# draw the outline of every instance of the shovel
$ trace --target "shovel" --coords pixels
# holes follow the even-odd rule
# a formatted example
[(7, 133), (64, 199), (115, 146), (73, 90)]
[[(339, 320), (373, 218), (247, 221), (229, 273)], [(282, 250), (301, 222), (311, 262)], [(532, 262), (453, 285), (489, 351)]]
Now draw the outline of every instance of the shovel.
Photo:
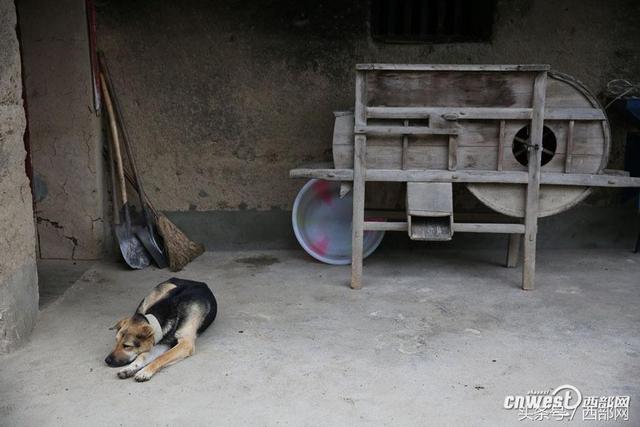
[(142, 212), (142, 224), (134, 230), (136, 235), (159, 268), (166, 268), (168, 264), (167, 258), (164, 252), (163, 247), (162, 240), (157, 232), (144, 197), (144, 189), (138, 171), (130, 141), (118, 99), (112, 83), (109, 71), (104, 56), (100, 52), (99, 57), (100, 67), (108, 85), (107, 95), (110, 99), (115, 111), (116, 119), (122, 132), (123, 142), (132, 172), (136, 183), (135, 187), (137, 191)]
[[(122, 204), (118, 215), (114, 215), (115, 222), (114, 229), (121, 253), (126, 263), (133, 269), (141, 269), (147, 267), (150, 263), (150, 258), (141, 242), (136, 236), (131, 221), (130, 207), (128, 203), (126, 189), (123, 166), (119, 143), (118, 132), (114, 117), (113, 108), (106, 83), (103, 75), (101, 72), (100, 77), (104, 98), (108, 113), (112, 139), (111, 140), (113, 148), (109, 152), (114, 154), (116, 163), (119, 183), (121, 192)], [(113, 189), (115, 206), (117, 206), (116, 188)], [(125, 223), (121, 224), (120, 219), (124, 217)]]

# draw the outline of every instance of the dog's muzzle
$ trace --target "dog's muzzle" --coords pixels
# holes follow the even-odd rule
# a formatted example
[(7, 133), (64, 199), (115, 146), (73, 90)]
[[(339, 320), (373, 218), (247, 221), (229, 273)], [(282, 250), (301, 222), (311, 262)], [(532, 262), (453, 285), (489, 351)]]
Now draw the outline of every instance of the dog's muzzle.
[(131, 362), (128, 360), (119, 360), (115, 359), (111, 354), (105, 358), (105, 362), (108, 366), (113, 367), (118, 367), (123, 366)]

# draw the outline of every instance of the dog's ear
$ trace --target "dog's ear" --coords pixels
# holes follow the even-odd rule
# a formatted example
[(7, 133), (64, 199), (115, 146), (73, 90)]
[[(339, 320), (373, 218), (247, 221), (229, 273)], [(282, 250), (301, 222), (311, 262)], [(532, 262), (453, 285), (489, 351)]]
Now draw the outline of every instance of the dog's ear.
[(110, 330), (114, 330), (119, 331), (127, 320), (129, 318), (122, 318), (113, 326), (108, 329)]

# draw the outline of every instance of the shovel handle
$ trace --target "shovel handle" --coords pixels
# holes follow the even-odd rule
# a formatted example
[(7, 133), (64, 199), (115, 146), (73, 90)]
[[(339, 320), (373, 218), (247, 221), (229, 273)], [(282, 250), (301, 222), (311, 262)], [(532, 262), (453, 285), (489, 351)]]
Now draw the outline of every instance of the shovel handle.
[(114, 116), (114, 113), (110, 95), (107, 87), (103, 73), (100, 73), (100, 78), (103, 95), (108, 114), (109, 123), (111, 131), (113, 147), (114, 149), (119, 182), (121, 190), (122, 202), (126, 207), (127, 201), (126, 186), (122, 158), (120, 149), (118, 131)]
[(112, 112), (116, 122), (120, 129), (122, 134), (122, 142), (126, 152), (127, 159), (133, 173), (133, 177), (135, 180), (135, 184), (139, 197), (140, 204), (145, 222), (149, 221), (146, 202), (145, 204), (145, 194), (133, 151), (122, 111), (115, 88), (112, 83), (111, 76), (106, 60), (103, 53), (99, 51), (98, 56), (101, 73), (106, 81), (107, 89), (112, 107)]
[(108, 143), (108, 157), (111, 186), (114, 224), (120, 224), (120, 219), (118, 207), (117, 187), (116, 182), (116, 174), (114, 164), (114, 155), (113, 144)]
[[(147, 194), (143, 192), (143, 196), (146, 204), (150, 211), (153, 216), (153, 219), (157, 221), (159, 215), (157, 210), (149, 198)], [(125, 167), (124, 173), (127, 181), (136, 191), (140, 192), (134, 179), (129, 171)]]

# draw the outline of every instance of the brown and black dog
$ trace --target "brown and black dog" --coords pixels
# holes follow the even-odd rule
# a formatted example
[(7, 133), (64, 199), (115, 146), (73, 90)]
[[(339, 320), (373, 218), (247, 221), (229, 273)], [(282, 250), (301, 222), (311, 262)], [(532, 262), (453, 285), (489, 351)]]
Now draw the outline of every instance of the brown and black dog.
[(120, 320), (112, 329), (116, 330), (116, 345), (113, 351), (106, 357), (105, 362), (112, 367), (125, 367), (118, 372), (119, 379), (134, 376), (136, 381), (147, 381), (159, 370), (165, 366), (175, 363), (193, 354), (197, 335), (201, 333), (214, 321), (217, 311), (216, 299), (207, 285), (201, 282), (173, 278), (160, 284), (139, 304), (134, 315)]

